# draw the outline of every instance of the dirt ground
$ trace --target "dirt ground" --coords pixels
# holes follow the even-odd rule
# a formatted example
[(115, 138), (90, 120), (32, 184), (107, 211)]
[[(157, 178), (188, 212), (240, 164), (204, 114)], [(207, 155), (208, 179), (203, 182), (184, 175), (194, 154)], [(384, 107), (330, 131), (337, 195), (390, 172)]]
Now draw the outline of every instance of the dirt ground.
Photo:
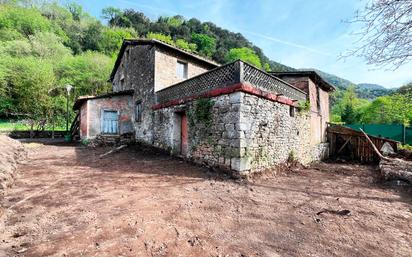
[[(369, 166), (337, 164), (320, 164), (309, 169), (301, 169), (272, 177), (260, 178), (252, 182), (236, 181), (165, 155), (133, 148), (125, 149), (104, 159), (98, 159), (98, 155), (108, 150), (103, 148), (91, 150), (81, 146), (65, 145), (36, 145), (29, 147), (29, 161), (19, 166), (20, 174), (14, 187), (8, 191), (4, 203), (6, 208), (0, 220), (0, 256), (218, 256), (384, 256), (412, 256), (412, 193), (410, 187), (383, 184), (375, 179), (376, 170)], [(350, 215), (338, 215), (332, 211), (349, 210)], [(316, 214), (325, 209), (330, 211)]]

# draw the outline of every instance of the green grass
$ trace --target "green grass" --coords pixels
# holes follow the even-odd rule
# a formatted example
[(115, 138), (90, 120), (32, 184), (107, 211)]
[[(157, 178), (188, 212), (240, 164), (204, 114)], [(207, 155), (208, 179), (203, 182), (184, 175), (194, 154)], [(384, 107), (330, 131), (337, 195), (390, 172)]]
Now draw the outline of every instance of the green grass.
[(402, 145), (398, 148), (401, 149), (412, 151), (412, 145), (406, 144), (404, 145)]
[[(0, 132), (3, 131), (3, 132), (8, 131), (26, 131), (30, 130), (30, 126), (27, 125), (20, 121), (0, 119)], [(55, 131), (65, 131), (65, 127), (57, 126), (55, 126)], [(47, 126), (46, 124), (45, 130), (52, 130), (52, 126), (48, 124)]]

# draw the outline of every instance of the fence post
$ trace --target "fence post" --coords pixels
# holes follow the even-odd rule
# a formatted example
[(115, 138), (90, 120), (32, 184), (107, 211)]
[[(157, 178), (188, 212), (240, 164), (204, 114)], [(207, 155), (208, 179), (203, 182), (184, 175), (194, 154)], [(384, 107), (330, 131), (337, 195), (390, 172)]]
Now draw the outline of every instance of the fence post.
[(405, 146), (406, 142), (406, 128), (405, 124), (402, 124), (402, 126), (403, 134), (402, 132), (403, 138), (403, 143)]

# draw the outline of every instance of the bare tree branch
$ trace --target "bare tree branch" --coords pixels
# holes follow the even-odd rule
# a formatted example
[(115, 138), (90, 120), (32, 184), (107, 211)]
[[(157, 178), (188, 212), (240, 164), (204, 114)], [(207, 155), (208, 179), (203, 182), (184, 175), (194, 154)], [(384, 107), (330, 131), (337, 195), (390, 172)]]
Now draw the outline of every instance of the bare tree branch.
[(346, 52), (341, 57), (345, 58), (349, 56), (356, 56), (364, 58), (369, 65), (374, 65), (380, 67), (386, 66), (396, 69), (412, 60), (412, 0), (370, 0), (366, 5), (363, 10), (356, 12), (354, 18), (348, 22), (362, 25), (362, 29), (354, 34), (360, 37), (355, 43), (356, 47)]

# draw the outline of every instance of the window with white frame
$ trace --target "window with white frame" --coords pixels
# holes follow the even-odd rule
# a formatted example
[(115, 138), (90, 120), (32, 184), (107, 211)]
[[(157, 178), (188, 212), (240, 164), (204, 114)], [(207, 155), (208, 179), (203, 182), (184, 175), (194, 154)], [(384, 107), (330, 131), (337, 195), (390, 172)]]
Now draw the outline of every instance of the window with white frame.
[(183, 79), (187, 79), (188, 71), (188, 64), (184, 62), (180, 61), (177, 61), (176, 72), (178, 78)]

